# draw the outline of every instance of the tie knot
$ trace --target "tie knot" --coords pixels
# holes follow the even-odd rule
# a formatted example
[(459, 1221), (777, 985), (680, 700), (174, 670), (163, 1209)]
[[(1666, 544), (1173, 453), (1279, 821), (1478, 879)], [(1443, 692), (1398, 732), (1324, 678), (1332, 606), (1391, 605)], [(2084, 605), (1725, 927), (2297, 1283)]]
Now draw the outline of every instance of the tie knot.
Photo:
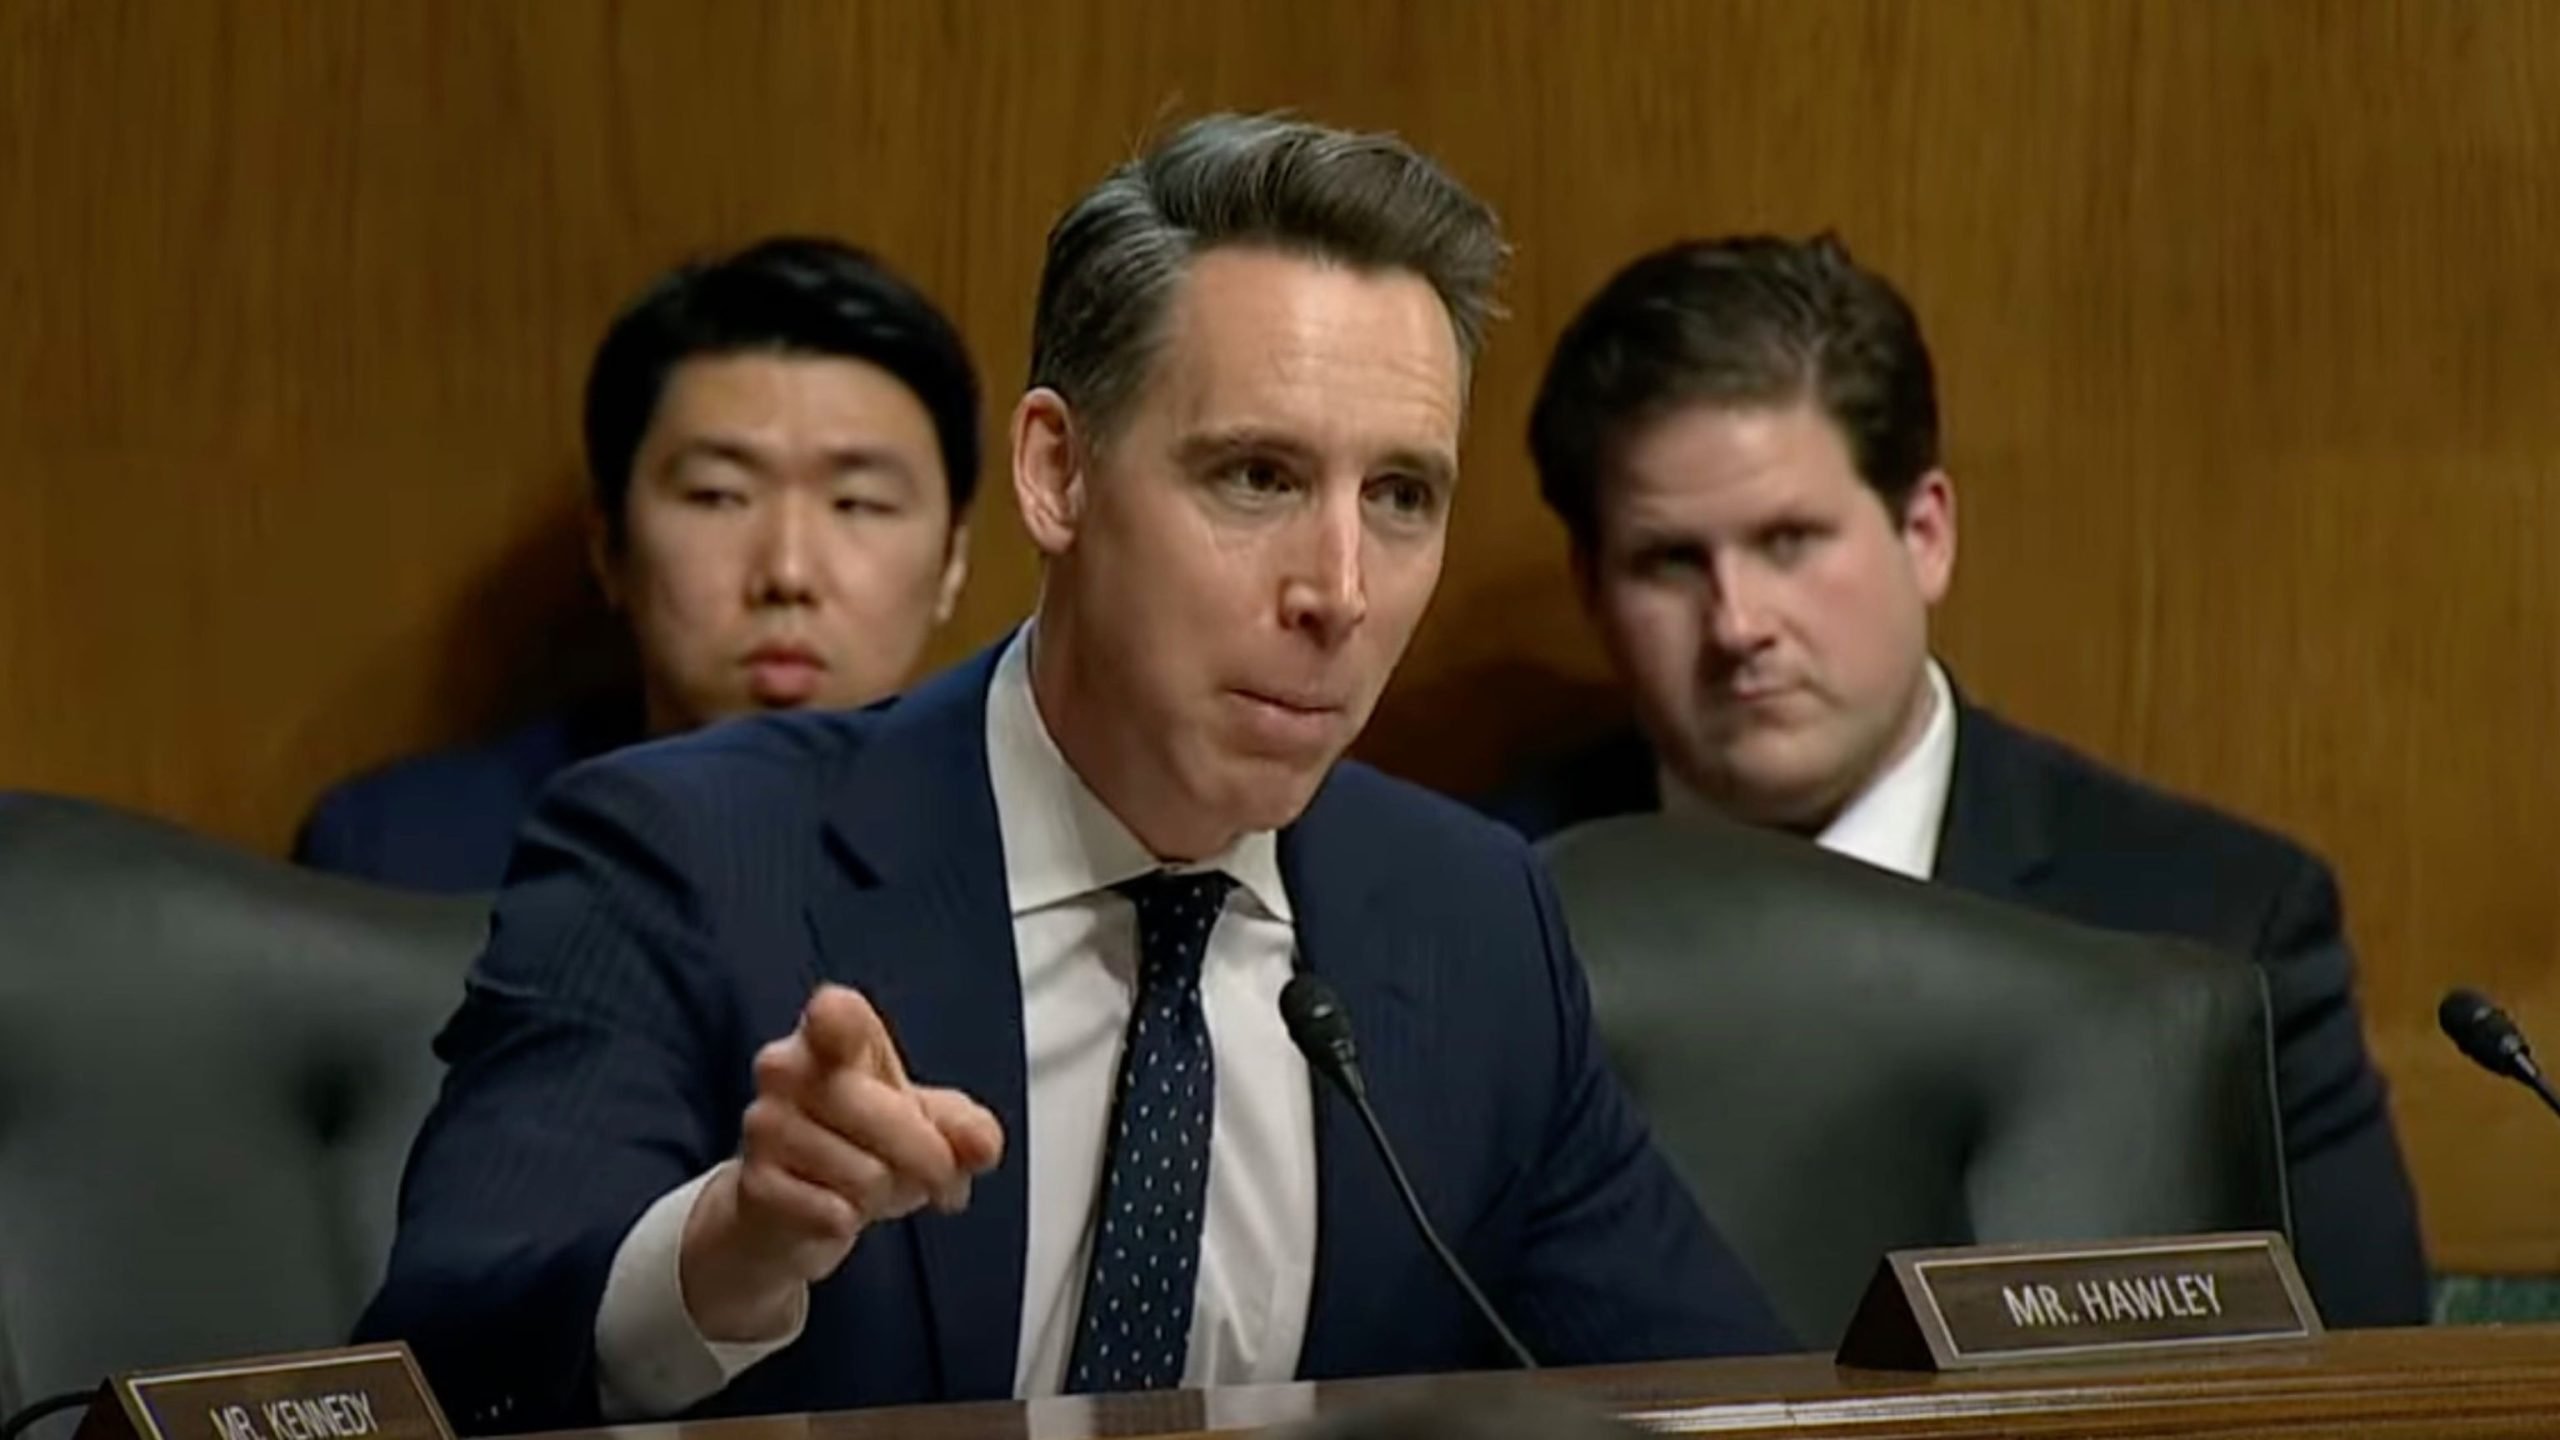
[(1136, 906), (1142, 924), (1214, 919), (1236, 881), (1223, 871), (1154, 871), (1112, 887)]
[(1221, 871), (1172, 872), (1158, 871), (1118, 884), (1113, 890), (1129, 899), (1136, 908), (1143, 981), (1161, 976), (1186, 980), (1197, 973), (1210, 934), (1226, 898), (1237, 882)]

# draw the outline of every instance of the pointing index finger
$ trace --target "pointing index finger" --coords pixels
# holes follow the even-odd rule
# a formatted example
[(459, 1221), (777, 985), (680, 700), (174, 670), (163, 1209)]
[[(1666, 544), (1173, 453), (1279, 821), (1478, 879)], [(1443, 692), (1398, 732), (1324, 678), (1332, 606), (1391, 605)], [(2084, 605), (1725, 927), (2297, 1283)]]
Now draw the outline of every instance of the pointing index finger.
[(848, 1067), (902, 1089), (911, 1087), (904, 1064), (884, 1019), (863, 993), (846, 986), (829, 983), (820, 985), (805, 1006), (800, 1027), (812, 1051), (823, 1065)]

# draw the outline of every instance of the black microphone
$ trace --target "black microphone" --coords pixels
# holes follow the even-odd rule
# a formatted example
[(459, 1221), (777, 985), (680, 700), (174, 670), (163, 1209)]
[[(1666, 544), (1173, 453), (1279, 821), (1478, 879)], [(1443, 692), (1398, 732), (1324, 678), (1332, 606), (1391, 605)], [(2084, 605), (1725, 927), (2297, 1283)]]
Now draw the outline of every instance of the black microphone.
[(2556, 1094), (2533, 1057), (2528, 1043), (2512, 1019), (2481, 992), (2459, 987), (2445, 994), (2437, 1014), (2444, 1033), (2473, 1061), (2493, 1074), (2518, 1081), (2534, 1090), (2555, 1113), (2560, 1113), (2560, 1094)]
[(52, 1415), (82, 1407), (97, 1397), (98, 1391), (94, 1388), (52, 1395), (31, 1403), (0, 1421), (0, 1440), (13, 1440), (38, 1422)]
[(1280, 997), (1280, 1007), (1290, 1037), (1315, 1071), (1344, 1095), (1367, 1130), (1407, 1211), (1432, 1252), (1522, 1369), (1537, 1370), (1537, 1361), (1502, 1319), (1431, 1223), (1369, 1101), (1349, 1017), (1335, 992), (1321, 979), (1302, 970), (1286, 984)]

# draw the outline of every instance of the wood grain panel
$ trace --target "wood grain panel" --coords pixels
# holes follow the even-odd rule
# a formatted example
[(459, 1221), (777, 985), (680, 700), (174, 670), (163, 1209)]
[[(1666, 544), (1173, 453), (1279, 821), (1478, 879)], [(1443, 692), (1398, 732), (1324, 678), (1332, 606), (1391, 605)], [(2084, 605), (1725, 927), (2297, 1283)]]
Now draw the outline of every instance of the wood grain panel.
[[(1483, 370), (1445, 589), (1366, 749), (1383, 762), (1449, 786), (1480, 785), (1526, 748), (1599, 717), (1598, 668), (1521, 456), (1520, 425), (1545, 346), (1577, 302), (1628, 254), (1684, 232), (1833, 227), (1911, 290), (1937, 342), (1966, 525), (1943, 646), (1972, 690), (2111, 759), (2302, 834), (2338, 862), (2365, 957), (2365, 1004), (2393, 1078), (2440, 1260), (2464, 1266), (2560, 1270), (2560, 1130), (2444, 1050), (2428, 1016), (2446, 982), (2483, 983), (2560, 1035), (2560, 898), (2543, 840), (2560, 718), (2560, 589), (2545, 558), (2560, 526), (2560, 8), (2535, 0), (1692, 0), (543, 0), (0, 0), (0, 782), (102, 795), (274, 848), (319, 786), (355, 765), (482, 731), (573, 686), (599, 620), (575, 571), (575, 401), (587, 348), (619, 297), (674, 255), (787, 227), (844, 232), (901, 263), (956, 312), (1002, 398), (1020, 376), (1041, 234), (1059, 206), (1165, 114), (1268, 105), (1408, 132), (1488, 194), (1515, 227), (1514, 309)], [(984, 644), (1027, 604), (1034, 570), (1000, 493), (980, 521), (977, 580), (938, 656)]]

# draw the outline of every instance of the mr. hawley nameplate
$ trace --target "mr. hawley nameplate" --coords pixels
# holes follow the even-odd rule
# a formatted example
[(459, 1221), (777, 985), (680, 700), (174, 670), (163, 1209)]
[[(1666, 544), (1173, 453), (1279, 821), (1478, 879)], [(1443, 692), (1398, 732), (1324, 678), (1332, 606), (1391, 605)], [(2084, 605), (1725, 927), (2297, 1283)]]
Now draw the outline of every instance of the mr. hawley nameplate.
[(1952, 1370), (2030, 1361), (2091, 1360), (2162, 1352), (2306, 1342), (2321, 1334), (2321, 1325), (2281, 1235), (2255, 1232), (2081, 1244), (2027, 1244), (1902, 1251), (1886, 1256), (1841, 1346), (1840, 1363), (1878, 1368)]

